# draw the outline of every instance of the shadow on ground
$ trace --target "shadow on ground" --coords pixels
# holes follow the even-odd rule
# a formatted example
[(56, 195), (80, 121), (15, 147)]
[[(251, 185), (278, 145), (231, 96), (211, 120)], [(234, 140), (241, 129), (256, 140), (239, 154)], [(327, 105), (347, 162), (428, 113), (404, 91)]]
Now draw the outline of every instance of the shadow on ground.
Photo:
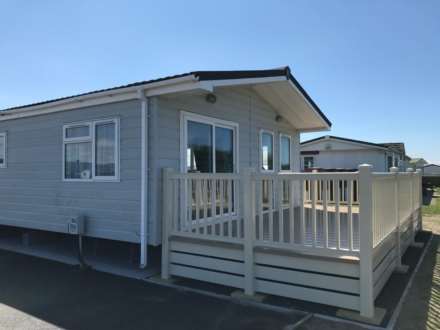
[[(406, 330), (421, 329), (429, 329), (436, 330), (440, 329), (440, 237), (437, 233), (433, 238), (431, 245), (419, 270), (414, 279), (413, 285), (406, 298), (401, 311), (400, 316), (396, 325), (396, 329)], [(440, 222), (440, 218), (436, 220)]]
[(0, 251), (0, 328), (29, 329), (59, 327), (66, 329), (228, 329), (283, 329), (286, 325), (294, 323), (301, 318), (303, 314), (281, 314), (241, 305), (218, 299), (154, 285), (142, 281), (129, 279), (92, 271), (83, 272), (75, 267), (45, 260), (4, 251)]

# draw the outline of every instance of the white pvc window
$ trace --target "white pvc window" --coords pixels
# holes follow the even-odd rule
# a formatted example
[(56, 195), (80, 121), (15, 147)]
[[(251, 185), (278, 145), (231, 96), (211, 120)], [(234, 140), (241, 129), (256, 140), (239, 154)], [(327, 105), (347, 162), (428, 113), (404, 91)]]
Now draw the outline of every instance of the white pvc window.
[(274, 136), (273, 132), (262, 130), (260, 134), (260, 167), (262, 171), (274, 171)]
[(184, 135), (182, 141), (182, 151), (183, 149), (182, 159), (184, 166), (183, 170), (186, 172), (215, 173), (232, 173), (237, 172), (237, 160), (238, 156), (237, 152), (238, 140), (238, 124), (214, 118), (183, 112), (182, 115), (182, 132)]
[(6, 168), (6, 160), (7, 142), (7, 138), (6, 133), (0, 133), (0, 168)]
[(280, 146), (279, 150), (280, 154), (280, 170), (283, 171), (291, 171), (292, 169), (292, 162), (291, 143), (291, 139), (290, 135), (280, 134)]
[(119, 179), (119, 119), (106, 119), (72, 124), (64, 126), (63, 133), (63, 178), (67, 181), (114, 181)]

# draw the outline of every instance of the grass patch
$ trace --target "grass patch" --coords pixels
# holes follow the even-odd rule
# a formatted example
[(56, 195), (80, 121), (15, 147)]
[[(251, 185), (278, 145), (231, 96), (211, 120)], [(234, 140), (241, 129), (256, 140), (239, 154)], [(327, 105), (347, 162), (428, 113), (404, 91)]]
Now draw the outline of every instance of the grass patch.
[(440, 215), (440, 188), (436, 188), (434, 192), (434, 194), (432, 198), (431, 203), (430, 205), (424, 206), (422, 208), (422, 214), (425, 215)]

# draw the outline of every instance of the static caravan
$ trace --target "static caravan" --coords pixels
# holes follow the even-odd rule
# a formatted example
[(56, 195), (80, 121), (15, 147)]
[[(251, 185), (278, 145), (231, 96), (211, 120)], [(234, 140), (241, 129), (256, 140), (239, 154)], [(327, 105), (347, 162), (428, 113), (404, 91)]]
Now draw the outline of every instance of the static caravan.
[(355, 171), (360, 164), (368, 164), (372, 165), (374, 171), (383, 172), (388, 172), (391, 167), (397, 167), (404, 172), (406, 168), (404, 143), (374, 143), (345, 138), (334, 136), (323, 136), (318, 138), (302, 142), (300, 147), (301, 153), (301, 170), (307, 170), (313, 168), (328, 170)]
[[(167, 167), (186, 172), (237, 173), (246, 167), (263, 167), (269, 171), (276, 171), (280, 168), (299, 171), (299, 135), (301, 131), (329, 129), (330, 123), (293, 77), (288, 68), (271, 70), (249, 71), (214, 71), (194, 72), (153, 80), (7, 109), (0, 111), (0, 225), (65, 233), (72, 218), (85, 218), (84, 236), (136, 243), (140, 249), (140, 265), (147, 266), (147, 245), (156, 246), (161, 244), (161, 169)], [(260, 143), (265, 144), (264, 155), (260, 163)]]
[[(196, 279), (241, 289), (246, 294), (265, 293), (357, 310), (365, 317), (374, 316), (374, 301), (395, 269), (400, 266), (401, 257), (420, 227), (420, 173), (373, 173), (371, 165), (361, 166), (358, 171), (347, 173), (300, 173), (300, 132), (329, 130), (330, 122), (286, 68), (252, 71), (197, 71), (4, 110), (0, 112), (0, 228), (19, 228), (59, 233), (80, 233), (87, 238), (129, 243), (137, 249), (140, 268), (147, 267), (150, 247), (161, 245), (161, 274), (164, 279), (174, 276)], [(335, 140), (343, 150), (374, 148), (378, 162), (373, 164), (374, 171), (387, 171), (385, 155), (391, 152), (389, 148), (359, 142)], [(325, 138), (322, 151), (312, 142), (301, 147), (323, 156), (328, 142)], [(401, 192), (394, 189), (397, 184), (405, 189)]]

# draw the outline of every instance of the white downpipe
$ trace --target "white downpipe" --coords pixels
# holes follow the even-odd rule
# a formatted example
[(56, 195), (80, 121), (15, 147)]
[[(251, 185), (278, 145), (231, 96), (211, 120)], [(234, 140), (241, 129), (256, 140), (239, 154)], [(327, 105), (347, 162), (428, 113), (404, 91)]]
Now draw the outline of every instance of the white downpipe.
[(138, 90), (138, 96), (141, 101), (141, 204), (140, 239), (141, 246), (140, 257), (140, 268), (146, 268), (148, 261), (147, 255), (148, 249), (148, 244), (147, 240), (148, 234), (148, 188), (147, 184), (148, 176), (148, 136), (148, 115), (149, 111), (148, 106), (148, 98), (146, 98), (144, 90)]

